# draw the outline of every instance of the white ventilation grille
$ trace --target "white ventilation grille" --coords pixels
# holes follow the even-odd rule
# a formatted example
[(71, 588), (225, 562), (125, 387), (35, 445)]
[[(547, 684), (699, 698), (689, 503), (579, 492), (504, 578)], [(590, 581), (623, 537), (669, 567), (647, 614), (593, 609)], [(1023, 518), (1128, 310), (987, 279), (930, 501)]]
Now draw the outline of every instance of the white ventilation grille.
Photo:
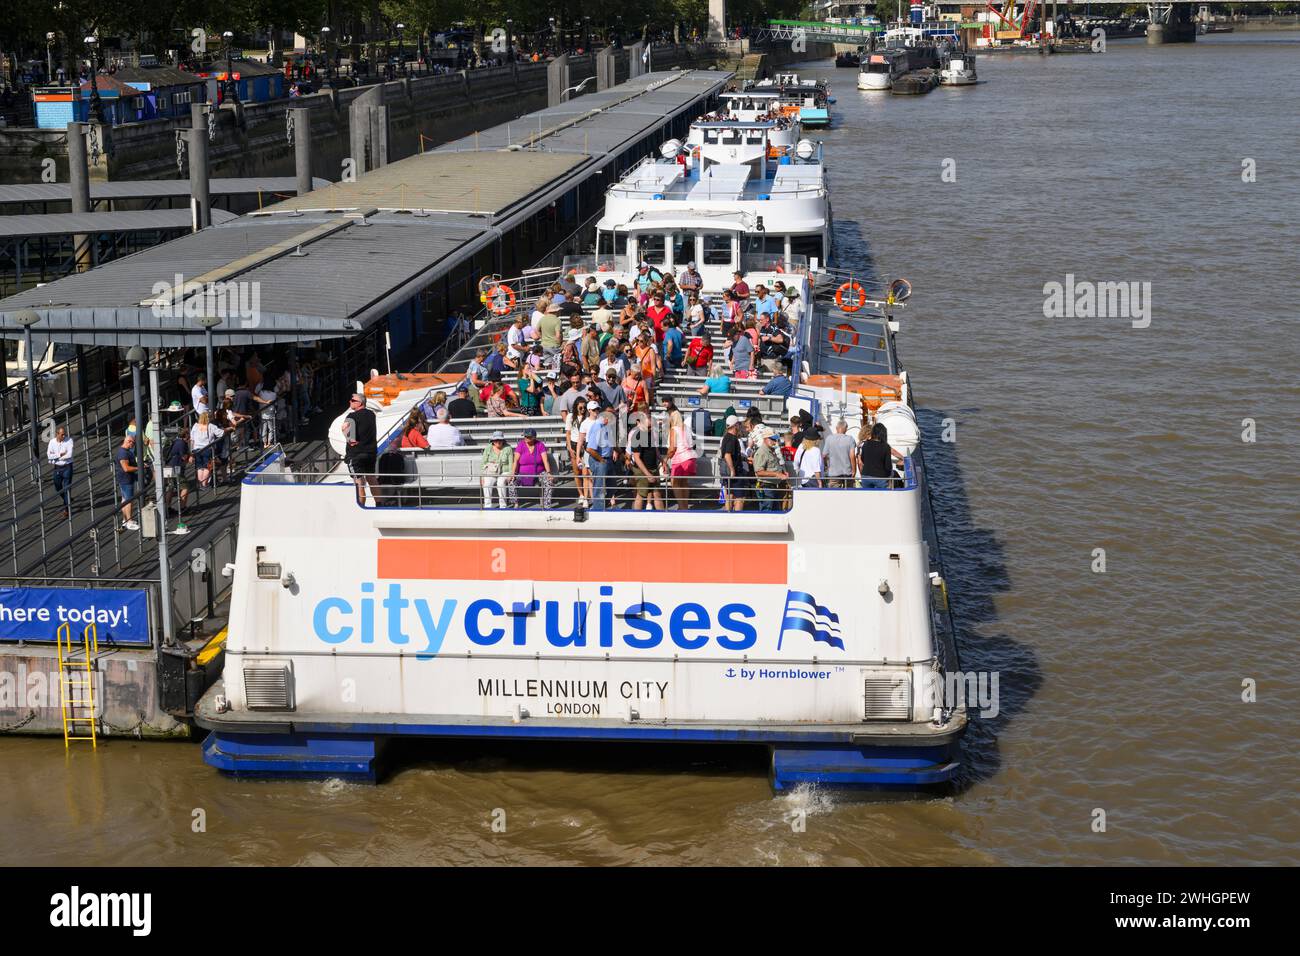
[(912, 685), (910, 673), (895, 673), (869, 676), (864, 678), (864, 721), (906, 721), (912, 719)]
[(292, 671), (291, 664), (286, 662), (247, 664), (243, 670), (246, 704), (250, 710), (271, 710), (290, 711), (294, 709)]

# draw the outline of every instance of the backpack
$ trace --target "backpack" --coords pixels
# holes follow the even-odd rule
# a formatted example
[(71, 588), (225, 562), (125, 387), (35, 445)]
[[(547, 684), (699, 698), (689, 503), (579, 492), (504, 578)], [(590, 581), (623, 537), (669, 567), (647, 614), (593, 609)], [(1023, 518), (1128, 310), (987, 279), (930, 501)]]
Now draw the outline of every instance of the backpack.
[(691, 426), (694, 433), (701, 436), (712, 435), (714, 424), (711, 415), (707, 408), (701, 406), (692, 411)]

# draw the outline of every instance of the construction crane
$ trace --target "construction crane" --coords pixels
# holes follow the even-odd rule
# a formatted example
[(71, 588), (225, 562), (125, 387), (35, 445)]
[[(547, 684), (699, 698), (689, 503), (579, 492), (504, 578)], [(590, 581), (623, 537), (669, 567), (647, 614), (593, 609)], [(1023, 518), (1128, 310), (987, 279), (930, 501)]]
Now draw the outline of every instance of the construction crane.
[(1023, 39), (1027, 36), (1026, 31), (1037, 6), (1037, 0), (1027, 0), (1018, 19), (1015, 15), (1015, 3), (1010, 1), (1001, 5), (1011, 11), (1010, 17), (1000, 9), (994, 6), (991, 0), (986, 0), (986, 8), (995, 14), (1007, 28), (1007, 32), (1013, 32)]

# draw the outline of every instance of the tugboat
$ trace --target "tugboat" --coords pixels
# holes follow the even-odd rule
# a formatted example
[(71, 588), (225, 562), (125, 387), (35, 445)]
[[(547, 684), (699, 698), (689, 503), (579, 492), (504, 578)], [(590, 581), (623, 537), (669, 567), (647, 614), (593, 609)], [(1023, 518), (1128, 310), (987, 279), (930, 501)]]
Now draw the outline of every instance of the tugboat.
[(942, 67), (939, 72), (939, 83), (944, 86), (954, 87), (974, 85), (978, 82), (974, 54), (957, 51), (953, 51), (945, 54), (942, 59)]
[(858, 89), (872, 91), (887, 91), (891, 89), (895, 80), (907, 72), (908, 59), (905, 50), (885, 49), (867, 54), (862, 61), (857, 81)]

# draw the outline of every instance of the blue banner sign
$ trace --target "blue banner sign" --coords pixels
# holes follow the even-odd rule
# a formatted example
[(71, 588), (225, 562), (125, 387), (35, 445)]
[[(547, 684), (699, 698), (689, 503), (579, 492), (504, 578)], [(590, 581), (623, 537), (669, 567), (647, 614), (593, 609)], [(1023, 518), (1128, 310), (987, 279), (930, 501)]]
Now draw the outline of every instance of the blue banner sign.
[(147, 590), (85, 589), (30, 587), (0, 588), (0, 640), (55, 641), (58, 629), (64, 623), (69, 624), (74, 642), (79, 642), (87, 625), (94, 622), (99, 644), (150, 645)]

